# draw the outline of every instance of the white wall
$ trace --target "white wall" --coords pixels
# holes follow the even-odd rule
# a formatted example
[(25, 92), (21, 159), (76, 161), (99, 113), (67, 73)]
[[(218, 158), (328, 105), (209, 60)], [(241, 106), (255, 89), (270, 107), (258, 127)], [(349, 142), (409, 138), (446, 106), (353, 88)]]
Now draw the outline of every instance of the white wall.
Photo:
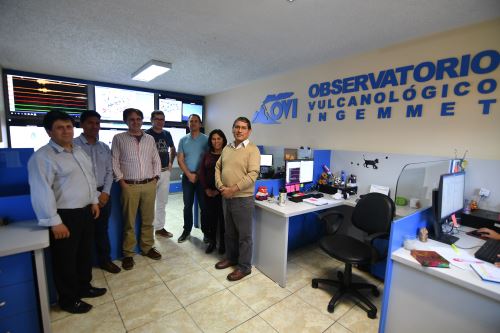
[[(366, 106), (366, 120), (354, 120), (355, 108), (346, 108), (347, 118), (342, 121), (335, 120), (334, 114), (339, 108), (335, 107), (327, 112), (328, 120), (307, 122), (308, 113), (317, 118), (318, 110), (309, 111), (308, 102), (318, 100), (310, 97), (308, 91), (311, 84), (325, 82), (368, 73), (377, 73), (383, 70), (408, 65), (416, 65), (425, 61), (436, 62), (441, 59), (479, 53), (484, 50), (500, 50), (500, 18), (483, 23), (425, 37), (321, 65), (304, 68), (282, 75), (267, 78), (217, 94), (207, 96), (206, 101), (207, 110), (205, 123), (208, 129), (221, 128), (230, 138), (232, 121), (238, 116), (245, 116), (251, 120), (267, 95), (285, 92), (295, 92), (293, 97), (298, 99), (298, 118), (280, 119), (281, 124), (270, 125), (254, 123), (251, 138), (256, 144), (294, 148), (301, 146), (334, 150), (332, 164), (335, 168), (348, 160), (347, 155), (356, 155), (359, 161), (364, 153), (367, 158), (390, 156), (387, 162), (381, 160), (379, 171), (357, 168), (345, 171), (356, 173), (365, 181), (376, 184), (394, 186), (402, 166), (409, 162), (453, 158), (456, 152), (460, 157), (467, 151), (468, 166), (466, 195), (470, 197), (480, 187), (489, 188), (492, 192), (490, 198), (483, 203), (483, 207), (500, 210), (500, 180), (497, 176), (500, 169), (500, 87), (490, 94), (481, 94), (473, 87), (467, 96), (438, 97), (431, 99), (417, 98), (409, 104), (423, 103), (423, 113), (421, 118), (406, 118), (405, 113), (408, 102), (401, 101), (391, 104), (394, 113), (390, 119), (377, 119), (376, 112), (379, 105)], [(441, 87), (445, 84), (455, 86), (458, 82), (467, 81), (474, 87), (483, 79), (493, 79), (500, 86), (500, 68), (483, 75), (473, 73), (461, 78), (446, 78), (425, 83), (411, 82), (403, 86), (390, 88), (398, 95), (412, 84), (419, 90), (429, 84)], [(456, 103), (454, 116), (443, 117), (439, 114), (442, 103), (451, 101)], [(498, 100), (491, 106), (489, 115), (484, 115), (478, 101), (485, 98)], [(380, 90), (371, 90), (372, 94)]]

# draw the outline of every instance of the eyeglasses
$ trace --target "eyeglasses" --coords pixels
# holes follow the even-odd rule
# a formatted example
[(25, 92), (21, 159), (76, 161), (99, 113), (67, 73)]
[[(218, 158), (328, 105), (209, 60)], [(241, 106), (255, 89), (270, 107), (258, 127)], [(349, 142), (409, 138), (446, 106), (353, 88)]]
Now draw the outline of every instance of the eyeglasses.
[(153, 118), (153, 121), (165, 121), (165, 119), (163, 118)]

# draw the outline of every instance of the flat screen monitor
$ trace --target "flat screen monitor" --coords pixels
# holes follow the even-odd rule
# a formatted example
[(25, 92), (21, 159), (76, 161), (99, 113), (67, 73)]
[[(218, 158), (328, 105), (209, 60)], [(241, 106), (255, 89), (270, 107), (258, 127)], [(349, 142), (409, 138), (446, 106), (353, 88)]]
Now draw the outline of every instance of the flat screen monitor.
[(440, 242), (448, 244), (452, 244), (458, 240), (458, 238), (450, 234), (451, 229), (448, 222), (449, 218), (454, 214), (462, 210), (464, 203), (465, 175), (463, 172), (456, 173), (444, 174), (440, 176), (439, 188), (433, 191), (433, 209), (435, 216), (433, 228), (433, 233), (431, 234), (431, 238)]
[(198, 104), (184, 103), (183, 102), (182, 109), (182, 121), (187, 121), (190, 115), (193, 114), (197, 114), (203, 122), (203, 114), (202, 116), (203, 110), (203, 106)]
[(285, 185), (298, 184), (302, 184), (314, 182), (313, 181), (314, 160), (293, 160), (291, 161), (286, 161), (285, 170), (286, 175), (285, 178)]
[(269, 167), (273, 166), (273, 155), (269, 154), (261, 154), (260, 166), (262, 167), (263, 166)]
[(454, 173), (441, 175), (440, 179), (438, 199), (438, 214), (440, 220), (448, 219), (450, 216), (462, 210), (464, 205), (465, 174), (462, 172)]
[(153, 110), (154, 112), (154, 93), (141, 91), (115, 88), (100, 86), (95, 86), (95, 109), (101, 116), (101, 120), (112, 121), (123, 121), (123, 111), (128, 108), (135, 108), (141, 110), (144, 116), (144, 122), (150, 122), (150, 115)]
[(163, 111), (165, 115), (165, 121), (170, 122), (181, 122), (182, 120), (182, 101), (181, 101), (174, 99), (164, 98), (160, 98), (159, 101), (159, 110)]
[[(9, 126), (10, 142), (10, 148), (34, 148), (35, 151), (46, 144), (47, 144), (50, 138), (43, 127), (35, 126)], [(74, 127), (74, 137), (79, 136), (83, 131), (81, 128)]]
[(79, 83), (26, 76), (6, 74), (7, 98), (9, 117), (13, 120), (27, 120), (32, 124), (41, 124), (43, 117), (47, 112), (55, 110), (66, 112), (75, 117), (79, 117), (80, 113), (88, 108), (88, 85)]

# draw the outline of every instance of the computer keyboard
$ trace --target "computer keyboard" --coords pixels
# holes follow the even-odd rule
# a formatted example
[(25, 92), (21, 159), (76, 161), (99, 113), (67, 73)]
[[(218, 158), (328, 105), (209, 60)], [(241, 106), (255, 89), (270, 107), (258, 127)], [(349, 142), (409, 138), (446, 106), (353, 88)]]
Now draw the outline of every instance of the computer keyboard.
[(491, 263), (495, 263), (496, 261), (500, 261), (500, 258), (497, 258), (497, 255), (500, 254), (500, 241), (498, 240), (488, 239), (475, 253), (475, 257), (481, 260), (486, 261)]

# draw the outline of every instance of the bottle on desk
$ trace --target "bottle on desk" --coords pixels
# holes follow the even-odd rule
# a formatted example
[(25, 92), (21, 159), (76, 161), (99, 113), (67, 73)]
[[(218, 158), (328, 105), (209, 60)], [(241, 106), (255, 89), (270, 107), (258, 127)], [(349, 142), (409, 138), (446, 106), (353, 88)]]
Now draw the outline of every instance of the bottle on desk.
[(280, 206), (284, 206), (286, 202), (287, 194), (286, 192), (286, 188), (283, 187), (279, 189), (278, 204)]

